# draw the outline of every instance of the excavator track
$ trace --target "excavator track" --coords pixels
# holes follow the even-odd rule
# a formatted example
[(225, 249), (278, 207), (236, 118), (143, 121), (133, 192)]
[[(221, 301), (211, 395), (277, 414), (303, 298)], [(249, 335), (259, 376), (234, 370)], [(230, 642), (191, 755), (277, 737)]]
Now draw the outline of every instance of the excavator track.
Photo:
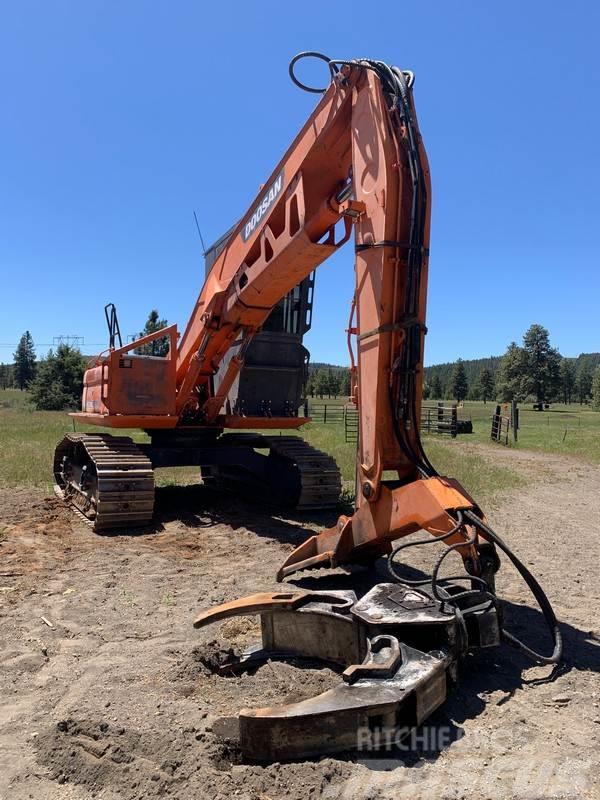
[(338, 465), (332, 457), (310, 445), (300, 437), (294, 436), (279, 436), (275, 437), (265, 437), (269, 443), (271, 453), (294, 464), (299, 472), (300, 480), (300, 494), (294, 508), (299, 511), (335, 507), (339, 501), (341, 492), (341, 475)]
[(154, 508), (154, 479), (152, 463), (130, 438), (113, 436), (106, 434), (84, 434), (74, 433), (66, 436), (56, 448), (54, 460), (55, 493), (72, 507), (95, 531), (142, 526), (151, 522)]
[(300, 511), (333, 508), (339, 503), (341, 489), (341, 475), (337, 464), (332, 457), (310, 445), (298, 436), (267, 436), (260, 434), (225, 434), (222, 440), (227, 446), (233, 446), (250, 453), (255, 450), (269, 453), (258, 457), (260, 461), (233, 458), (230, 464), (218, 464), (200, 467), (203, 483), (218, 490), (242, 495), (254, 501), (260, 501)]

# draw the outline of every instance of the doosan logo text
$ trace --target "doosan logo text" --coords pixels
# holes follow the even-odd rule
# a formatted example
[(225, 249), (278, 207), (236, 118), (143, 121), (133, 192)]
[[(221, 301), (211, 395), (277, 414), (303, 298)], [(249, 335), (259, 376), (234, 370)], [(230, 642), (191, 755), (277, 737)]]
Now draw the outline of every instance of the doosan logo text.
[(245, 225), (241, 234), (244, 242), (248, 240), (261, 220), (273, 204), (280, 194), (282, 189), (284, 172), (282, 171), (273, 182), (265, 194), (261, 201), (254, 210), (249, 220)]

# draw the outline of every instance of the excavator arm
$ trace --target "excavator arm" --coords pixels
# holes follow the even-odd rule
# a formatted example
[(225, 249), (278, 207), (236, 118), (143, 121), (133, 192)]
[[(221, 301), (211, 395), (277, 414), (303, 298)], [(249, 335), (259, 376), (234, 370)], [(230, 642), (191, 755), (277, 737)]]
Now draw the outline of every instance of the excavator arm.
[(415, 456), (420, 450), (418, 431), (421, 393), (429, 228), (429, 173), (406, 76), (389, 72), (405, 93), (402, 103), (368, 61), (341, 67), (315, 110), (239, 224), (209, 274), (179, 346), (177, 358), (177, 413), (199, 414), (205, 422), (215, 422), (229, 387), (244, 358), (233, 359), (216, 395), (211, 394), (210, 381), (235, 340), (249, 341), (281, 298), (349, 239), (354, 224), (356, 252), (356, 304), (358, 339), (358, 405), (360, 413), (360, 438), (361, 492), (377, 497), (382, 470), (395, 469), (402, 479), (416, 476)]

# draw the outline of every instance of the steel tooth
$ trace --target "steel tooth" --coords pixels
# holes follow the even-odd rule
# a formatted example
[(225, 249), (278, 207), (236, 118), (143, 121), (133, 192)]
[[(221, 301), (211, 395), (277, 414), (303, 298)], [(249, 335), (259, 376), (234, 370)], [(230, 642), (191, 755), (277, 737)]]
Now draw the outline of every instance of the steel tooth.
[(292, 591), (264, 592), (236, 599), (208, 609), (199, 614), (193, 624), (195, 628), (200, 628), (221, 620), (232, 617), (259, 614), (272, 611), (296, 610), (308, 602), (312, 603), (324, 604), (337, 613), (344, 613), (349, 610), (356, 597), (353, 592), (296, 590)]
[(193, 624), (195, 628), (200, 628), (220, 620), (235, 616), (244, 616), (278, 608), (296, 608), (310, 592), (279, 592), (273, 593), (267, 592), (259, 593), (215, 606), (199, 614)]

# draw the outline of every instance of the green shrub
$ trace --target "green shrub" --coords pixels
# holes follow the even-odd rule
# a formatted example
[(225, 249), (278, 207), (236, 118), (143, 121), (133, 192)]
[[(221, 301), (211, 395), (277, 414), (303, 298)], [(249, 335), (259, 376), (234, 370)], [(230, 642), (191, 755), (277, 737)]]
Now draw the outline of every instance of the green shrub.
[(86, 360), (79, 350), (66, 344), (60, 344), (55, 353), (51, 350), (45, 360), (40, 362), (35, 379), (31, 385), (31, 398), (37, 409), (42, 410), (60, 410), (80, 407), (83, 382), (83, 377), (87, 364)]

